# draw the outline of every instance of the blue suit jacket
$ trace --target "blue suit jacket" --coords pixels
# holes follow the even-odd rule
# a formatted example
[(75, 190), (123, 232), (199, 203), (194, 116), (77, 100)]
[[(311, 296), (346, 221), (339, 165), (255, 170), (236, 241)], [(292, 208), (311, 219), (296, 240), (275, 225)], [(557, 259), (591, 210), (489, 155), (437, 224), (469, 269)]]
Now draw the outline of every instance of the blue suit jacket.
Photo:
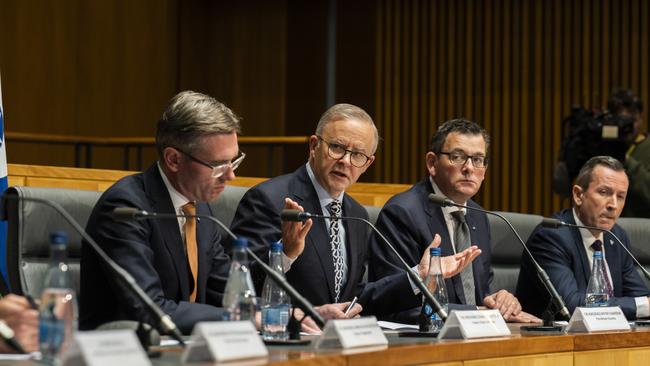
[[(540, 225), (533, 232), (528, 240), (528, 245), (533, 256), (546, 271), (557, 290), (564, 300), (570, 312), (579, 306), (584, 306), (586, 290), (591, 272), (586, 251), (579, 230), (575, 228), (562, 227), (558, 229), (544, 228)], [(611, 235), (604, 233), (604, 249), (613, 284), (615, 297), (611, 303), (620, 306), (628, 319), (636, 319), (636, 307), (634, 297), (641, 296), (648, 296), (650, 292), (634, 267), (633, 262)], [(538, 278), (531, 261), (527, 256), (523, 255), (516, 293), (524, 309), (538, 316), (545, 310), (551, 298)], [(576, 224), (571, 209), (565, 209), (553, 217), (568, 223)], [(629, 248), (629, 238), (620, 226), (615, 225), (612, 231)]]
[[(300, 204), (308, 213), (323, 214), (316, 191), (304, 165), (292, 173), (271, 179), (248, 190), (240, 202), (231, 226), (232, 231), (237, 235), (249, 238), (249, 246), (262, 258), (268, 258), (269, 245), (282, 237), (280, 213), (284, 207), (284, 198), (288, 197)], [(364, 283), (364, 276), (368, 252), (369, 227), (360, 221), (344, 221), (348, 267), (348, 277), (339, 300), (340, 302), (349, 301), (355, 296), (359, 296), (359, 302), (364, 308), (364, 314), (380, 314), (414, 306), (418, 300), (410, 288), (406, 275), (394, 276), (375, 283)], [(294, 262), (286, 275), (287, 280), (306, 298), (315, 305), (320, 305), (334, 302), (334, 267), (326, 224), (322, 219), (314, 219), (313, 225), (307, 236), (304, 251)], [(368, 219), (367, 211), (346, 193), (343, 200), (343, 215)], [(254, 271), (254, 280), (258, 289), (263, 285), (264, 274)], [(228, 245), (227, 252), (232, 249)]]
[[(142, 173), (126, 177), (117, 182), (100, 197), (88, 221), (86, 230), (113, 260), (132, 275), (136, 282), (163, 311), (169, 315), (183, 333), (189, 334), (197, 321), (222, 320), (224, 311), (220, 308), (229, 270), (229, 259), (220, 243), (220, 235), (215, 224), (207, 220), (197, 221), (198, 263), (197, 295), (196, 302), (189, 302), (189, 294), (193, 284), (177, 219), (116, 221), (110, 216), (115, 207), (133, 207), (151, 212), (174, 214), (172, 202), (155, 163)], [(117, 320), (149, 320), (139, 301), (117, 285), (114, 275), (106, 268), (91, 248), (85, 243), (82, 247), (81, 270), (80, 329), (92, 329), (106, 322)], [(212, 215), (209, 205), (200, 202), (197, 206), (197, 214)]]
[[(411, 268), (417, 264), (436, 233), (440, 235), (442, 240), (441, 246), (442, 256), (454, 255), (454, 252), (441, 208), (428, 200), (428, 195), (434, 191), (428, 178), (419, 182), (408, 190), (393, 197), (384, 206), (378, 217), (377, 227), (396, 248)], [(466, 218), (470, 231), (472, 245), (477, 245), (483, 252), (472, 264), (475, 282), (475, 296), (477, 303), (472, 305), (481, 305), (484, 297), (490, 294), (489, 286), (493, 275), (491, 268), (490, 230), (486, 215), (479, 212), (468, 210)], [(400, 261), (377, 235), (372, 235), (369, 262), (369, 277), (371, 281), (390, 275), (405, 272)], [(450, 304), (466, 304), (460, 274), (445, 280)], [(415, 321), (419, 308), (397, 316), (398, 320)], [(474, 207), (481, 207), (471, 200), (467, 204)]]

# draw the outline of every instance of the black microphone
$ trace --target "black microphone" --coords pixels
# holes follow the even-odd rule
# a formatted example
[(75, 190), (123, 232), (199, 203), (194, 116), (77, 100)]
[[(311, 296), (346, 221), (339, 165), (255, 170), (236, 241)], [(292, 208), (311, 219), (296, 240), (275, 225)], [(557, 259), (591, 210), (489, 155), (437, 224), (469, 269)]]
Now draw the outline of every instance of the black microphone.
[(431, 293), (420, 278), (418, 274), (410, 267), (394, 247), (388, 240), (372, 223), (365, 219), (357, 217), (349, 217), (343, 216), (339, 217), (313, 214), (297, 210), (292, 210), (286, 209), (281, 211), (281, 219), (284, 221), (304, 221), (311, 218), (328, 219), (333, 220), (337, 219), (346, 220), (352, 220), (364, 222), (376, 232), (402, 263), (409, 276), (424, 296), (427, 302), (443, 321), (447, 320), (448, 315), (443, 307)]
[(535, 259), (527, 246), (513, 226), (503, 215), (476, 207), (473, 207), (456, 203), (442, 196), (431, 193), (428, 197), (432, 203), (442, 206), (453, 206), (477, 211), (498, 217), (505, 222), (516, 237), (533, 264), (538, 276), (553, 300), (561, 315), (567, 320), (570, 318), (570, 313), (564, 301), (555, 288), (546, 272), (538, 263)]
[[(247, 247), (247, 254), (260, 266), (267, 276), (271, 278), (275, 283), (288, 293), (291, 298), (295, 301), (297, 306), (306, 314), (310, 316), (319, 327), (324, 328), (325, 322), (321, 315), (315, 310), (313, 305), (288, 283), (285, 278), (270, 267), (256, 255), (251, 249)], [(211, 216), (198, 214), (198, 215), (173, 214), (149, 212), (127, 207), (121, 207), (113, 209), (113, 214), (114, 218), (122, 220), (136, 219), (137, 220), (174, 218), (183, 217), (188, 218), (207, 219), (215, 223), (227, 233), (234, 241), (238, 237), (224, 224), (219, 220)]]
[(542, 222), (542, 226), (549, 228), (570, 227), (577, 228), (581, 228), (590, 230), (594, 230), (608, 233), (615, 238), (617, 242), (627, 253), (633, 260), (641, 270), (645, 274), (646, 278), (650, 280), (650, 273), (641, 265), (637, 259), (615, 234), (610, 230), (597, 227), (594, 226), (580, 225), (563, 222), (563, 221), (551, 218), (544, 218)]
[(52, 208), (60, 214), (81, 236), (91, 247), (100, 258), (114, 274), (116, 279), (119, 281), (140, 300), (149, 313), (152, 318), (158, 321), (157, 327), (161, 333), (169, 334), (183, 346), (185, 345), (181, 333), (169, 315), (164, 313), (139, 286), (130, 274), (111, 259), (101, 248), (63, 207), (56, 202), (50, 200), (32, 197), (16, 196), (5, 194), (3, 199), (12, 199), (38, 203), (43, 204)]

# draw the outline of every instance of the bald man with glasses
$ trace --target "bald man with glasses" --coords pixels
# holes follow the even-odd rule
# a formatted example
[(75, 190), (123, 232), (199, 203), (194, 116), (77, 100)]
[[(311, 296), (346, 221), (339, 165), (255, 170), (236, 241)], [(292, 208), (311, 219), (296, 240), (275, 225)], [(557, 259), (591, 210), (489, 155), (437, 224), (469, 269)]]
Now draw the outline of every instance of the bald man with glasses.
[[(236, 212), (231, 228), (236, 235), (250, 238), (250, 246), (261, 258), (268, 258), (269, 245), (278, 240), (283, 239), (286, 277), (291, 284), (314, 305), (324, 318), (338, 318), (353, 317), (360, 313), (380, 315), (414, 307), (421, 301), (405, 272), (384, 278), (372, 283), (365, 283), (364, 278), (368, 253), (369, 228), (363, 222), (342, 220), (309, 220), (305, 223), (282, 223), (280, 216), (282, 209), (297, 209), (320, 215), (368, 218), (366, 209), (344, 192), (368, 169), (374, 160), (378, 142), (378, 132), (370, 116), (361, 108), (348, 104), (337, 104), (328, 109), (321, 117), (314, 134), (309, 138), (309, 161), (292, 173), (274, 178), (250, 189), (243, 197)], [(443, 259), (446, 275), (452, 275), (479, 254), (474, 248)], [(423, 248), (415, 267), (422, 277), (428, 268), (429, 251)], [(355, 296), (360, 301), (346, 314), (343, 310)], [(254, 281), (259, 288), (265, 278), (254, 272)], [(427, 245), (439, 245), (439, 240)]]

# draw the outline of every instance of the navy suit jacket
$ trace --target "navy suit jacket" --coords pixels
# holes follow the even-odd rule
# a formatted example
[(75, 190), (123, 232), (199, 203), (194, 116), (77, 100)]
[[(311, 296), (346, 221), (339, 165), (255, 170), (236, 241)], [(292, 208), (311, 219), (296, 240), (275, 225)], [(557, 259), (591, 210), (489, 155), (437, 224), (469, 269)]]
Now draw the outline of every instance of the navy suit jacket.
[[(251, 249), (262, 258), (268, 258), (269, 245), (282, 237), (280, 213), (284, 207), (284, 198), (288, 197), (300, 204), (306, 212), (322, 215), (322, 209), (315, 189), (308, 175), (306, 166), (304, 165), (292, 173), (271, 179), (248, 190), (240, 202), (231, 226), (232, 231), (238, 236), (248, 237)], [(357, 221), (341, 220), (345, 228), (348, 270), (347, 281), (344, 285), (339, 302), (351, 301), (354, 296), (359, 296), (359, 302), (364, 308), (364, 314), (379, 314), (413, 306), (418, 301), (410, 287), (406, 275), (394, 276), (375, 283), (364, 283), (363, 279), (367, 261), (369, 229), (365, 223)], [(334, 267), (326, 224), (323, 219), (313, 219), (313, 225), (306, 238), (304, 251), (293, 263), (286, 275), (287, 281), (315, 306), (334, 302)], [(345, 193), (342, 208), (344, 216), (368, 218), (367, 210)], [(259, 290), (263, 284), (264, 274), (254, 270), (254, 281)], [(228, 252), (232, 249), (227, 247)]]
[[(411, 268), (417, 264), (437, 232), (441, 237), (441, 256), (453, 255), (454, 251), (441, 208), (429, 201), (428, 195), (434, 191), (428, 177), (409, 189), (393, 197), (385, 204), (378, 217), (377, 227), (396, 248)], [(490, 294), (489, 285), (492, 281), (490, 234), (489, 224), (485, 214), (467, 209), (466, 219), (470, 230), (471, 244), (476, 245), (482, 250), (482, 254), (472, 262), (475, 284), (475, 296), (477, 303), (468, 305), (481, 305), (484, 297)], [(404, 272), (401, 262), (377, 235), (371, 237), (369, 264), (369, 280), (375, 280), (386, 276)], [(466, 304), (460, 274), (445, 280), (450, 304)], [(396, 316), (398, 320), (414, 322), (420, 309), (416, 308)], [(467, 204), (474, 207), (481, 207), (471, 200)]]
[[(587, 286), (591, 272), (587, 255), (579, 229), (564, 227), (556, 229), (544, 228), (539, 225), (528, 238), (528, 246), (532, 254), (549, 276), (551, 281), (571, 312), (578, 306), (584, 306)], [(634, 297), (650, 295), (650, 292), (634, 267), (632, 259), (608, 233), (603, 233), (605, 256), (612, 279), (615, 297), (611, 304), (620, 306), (628, 319), (636, 319), (636, 306)], [(540, 316), (546, 308), (550, 300), (548, 293), (539, 280), (530, 259), (523, 255), (516, 293), (523, 308), (535, 315)], [(576, 224), (571, 209), (566, 209), (554, 215), (555, 218), (568, 223)], [(629, 240), (627, 234), (618, 224), (611, 231), (629, 248)]]
[[(155, 163), (144, 172), (123, 178), (112, 186), (102, 195), (94, 208), (87, 224), (87, 232), (113, 260), (132, 275), (136, 282), (163, 311), (169, 315), (183, 333), (189, 334), (196, 322), (222, 320), (224, 311), (220, 308), (229, 270), (229, 259), (220, 243), (221, 238), (216, 225), (208, 220), (197, 221), (198, 262), (197, 296), (195, 302), (189, 302), (190, 291), (193, 286), (193, 281), (187, 260), (180, 230), (176, 219), (115, 221), (110, 215), (115, 207), (132, 207), (151, 212), (174, 214), (174, 210), (171, 199)], [(117, 284), (115, 277), (87, 244), (82, 245), (81, 271), (80, 329), (93, 329), (103, 323), (116, 320), (136, 320), (143, 319), (151, 322), (139, 301)], [(209, 205), (203, 203), (197, 203), (197, 214), (212, 215)]]

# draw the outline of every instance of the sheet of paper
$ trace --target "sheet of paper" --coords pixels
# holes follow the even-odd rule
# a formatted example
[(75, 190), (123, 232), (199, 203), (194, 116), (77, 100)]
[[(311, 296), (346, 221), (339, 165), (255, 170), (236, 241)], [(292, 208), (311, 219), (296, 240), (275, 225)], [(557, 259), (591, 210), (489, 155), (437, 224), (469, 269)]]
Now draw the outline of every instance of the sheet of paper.
[(408, 324), (399, 323), (386, 321), (377, 321), (378, 325), (383, 329), (393, 330), (397, 330), (410, 329), (419, 330), (419, 326), (418, 325)]

